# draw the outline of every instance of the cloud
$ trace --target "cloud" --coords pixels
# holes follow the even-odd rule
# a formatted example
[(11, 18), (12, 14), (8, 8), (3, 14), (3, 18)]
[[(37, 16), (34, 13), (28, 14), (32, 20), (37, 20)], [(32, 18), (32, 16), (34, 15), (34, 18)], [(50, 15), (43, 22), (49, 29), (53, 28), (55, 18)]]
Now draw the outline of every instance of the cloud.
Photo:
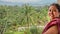
[(33, 2), (37, 2), (42, 0), (2, 0), (0, 1), (9, 2), (19, 2), (17, 3), (21, 2), (26, 3)]
[(9, 2), (16, 2), (18, 0), (2, 0), (0, 1)]

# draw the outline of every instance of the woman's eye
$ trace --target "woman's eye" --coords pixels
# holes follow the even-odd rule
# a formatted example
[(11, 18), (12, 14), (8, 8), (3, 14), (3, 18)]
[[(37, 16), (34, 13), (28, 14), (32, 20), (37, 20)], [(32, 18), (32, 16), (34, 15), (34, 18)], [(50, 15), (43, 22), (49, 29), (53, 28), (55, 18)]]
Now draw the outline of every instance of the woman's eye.
[(56, 12), (56, 10), (53, 11)]
[(48, 11), (51, 12), (51, 10)]

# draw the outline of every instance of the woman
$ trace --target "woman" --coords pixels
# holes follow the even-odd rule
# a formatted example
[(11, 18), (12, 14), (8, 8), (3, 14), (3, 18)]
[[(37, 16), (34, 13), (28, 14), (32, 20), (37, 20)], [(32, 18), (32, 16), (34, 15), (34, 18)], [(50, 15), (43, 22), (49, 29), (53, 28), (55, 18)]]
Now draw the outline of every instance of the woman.
[(50, 21), (46, 26), (43, 31), (42, 34), (60, 34), (60, 5), (55, 3), (54, 3), (50, 5), (48, 12), (48, 14), (51, 20)]

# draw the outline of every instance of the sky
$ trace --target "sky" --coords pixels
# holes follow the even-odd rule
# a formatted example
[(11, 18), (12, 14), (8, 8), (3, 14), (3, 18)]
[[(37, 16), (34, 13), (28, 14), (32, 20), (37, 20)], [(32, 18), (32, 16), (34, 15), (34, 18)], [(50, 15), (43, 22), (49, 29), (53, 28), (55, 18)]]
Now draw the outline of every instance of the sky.
[[(35, 2), (43, 1), (48, 2), (45, 0), (0, 0), (0, 1), (9, 2), (20, 2), (24, 3)], [(57, 1), (55, 0), (47, 0), (50, 1)]]
[(24, 3), (35, 2), (42, 1), (40, 0), (2, 0), (0, 1), (9, 2), (23, 2)]
[(34, 4), (38, 5), (39, 4), (45, 4), (54, 3), (58, 1), (56, 0), (0, 0), (0, 4), (18, 4), (29, 3), (32, 5)]

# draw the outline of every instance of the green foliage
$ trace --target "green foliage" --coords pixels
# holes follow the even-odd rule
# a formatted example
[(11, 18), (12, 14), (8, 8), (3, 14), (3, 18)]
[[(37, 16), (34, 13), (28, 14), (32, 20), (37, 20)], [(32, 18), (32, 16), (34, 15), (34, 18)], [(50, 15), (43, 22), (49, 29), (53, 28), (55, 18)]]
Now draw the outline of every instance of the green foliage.
[(38, 31), (36, 26), (32, 26), (30, 29), (30, 32), (33, 34), (38, 34)]
[[(10, 30), (15, 31), (17, 31), (17, 28), (20, 26), (28, 26), (26, 27), (33, 25), (43, 25), (47, 22), (48, 22), (49, 19), (47, 19), (47, 14), (48, 6), (38, 7), (36, 7), (28, 5), (16, 6), (10, 6), (4, 5), (6, 6), (0, 6), (0, 31), (2, 31), (4, 33)], [(35, 30), (36, 30), (36, 29), (35, 28)]]

